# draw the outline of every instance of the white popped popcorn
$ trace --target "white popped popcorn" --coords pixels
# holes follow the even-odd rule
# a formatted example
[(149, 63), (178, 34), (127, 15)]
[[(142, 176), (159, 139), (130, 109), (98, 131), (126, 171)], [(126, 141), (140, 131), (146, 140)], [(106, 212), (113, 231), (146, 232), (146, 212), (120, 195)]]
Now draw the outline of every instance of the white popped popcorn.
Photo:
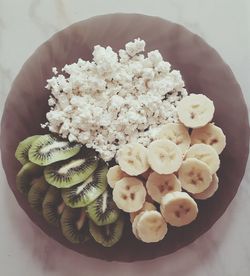
[(138, 38), (126, 44), (124, 49), (119, 50), (117, 55), (110, 46), (105, 48), (98, 45), (94, 47), (92, 62), (79, 59), (76, 63), (65, 65), (61, 72), (67, 73), (67, 77), (62, 74), (58, 74), (57, 68), (52, 69), (55, 75), (47, 81), (47, 88), (52, 92), (48, 102), (51, 109), (46, 116), (48, 121), (41, 126), (48, 127), (50, 131), (55, 132), (71, 141), (77, 141), (96, 150), (106, 162), (112, 159), (121, 145), (135, 141), (148, 146), (160, 125), (169, 122), (177, 122), (176, 103), (182, 99), (187, 93), (180, 72), (176, 70), (171, 70), (171, 65), (165, 61), (158, 50), (150, 51), (146, 57), (143, 53), (145, 48), (145, 41)]

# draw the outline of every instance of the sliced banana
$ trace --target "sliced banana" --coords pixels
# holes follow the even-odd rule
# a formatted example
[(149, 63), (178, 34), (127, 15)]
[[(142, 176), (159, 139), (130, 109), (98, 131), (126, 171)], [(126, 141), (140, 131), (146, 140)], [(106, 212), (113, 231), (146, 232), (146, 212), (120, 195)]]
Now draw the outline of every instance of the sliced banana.
[(165, 139), (160, 139), (154, 141), (149, 145), (147, 154), (148, 158), (148, 161), (150, 165), (153, 170), (160, 174), (170, 174), (178, 170), (181, 165), (182, 161), (182, 152), (181, 150), (176, 144), (169, 140)]
[(212, 180), (212, 174), (211, 174), (208, 166), (203, 162), (195, 158), (187, 158), (182, 164), (178, 172), (178, 176), (181, 183), (182, 188), (189, 192), (193, 194), (202, 192), (208, 188)]
[(177, 111), (179, 119), (186, 127), (194, 128), (198, 128), (204, 126), (212, 120), (214, 113), (215, 110), (213, 102), (209, 98), (202, 94), (190, 94), (190, 95), (183, 98), (177, 105)]
[(181, 191), (181, 184), (175, 174), (159, 174), (155, 172), (151, 173), (146, 183), (146, 186), (148, 194), (152, 197), (152, 199), (159, 203), (161, 202), (162, 197), (166, 194), (170, 192), (177, 191)]
[(122, 209), (123, 211), (131, 213), (131, 212), (135, 212), (141, 209), (145, 201), (146, 195), (146, 190), (144, 186), (142, 181), (141, 181), (135, 177), (124, 177), (115, 184), (113, 191), (113, 199), (119, 209)]
[(178, 146), (180, 147), (183, 153), (185, 153), (188, 149), (190, 146), (191, 140), (189, 135), (188, 130), (183, 124), (179, 123), (170, 123), (163, 125), (160, 129), (159, 133), (156, 136), (156, 138), (161, 139), (167, 139), (173, 142)]
[(109, 168), (107, 175), (107, 181), (110, 187), (113, 188), (114, 188), (115, 183), (122, 179), (124, 177), (129, 176), (124, 172), (122, 171), (119, 165), (115, 165), (115, 166)]
[(191, 141), (192, 145), (194, 144), (198, 144), (203, 143), (212, 146), (216, 151), (219, 155), (222, 152), (226, 145), (226, 138), (221, 128), (220, 128), (212, 123), (210, 123), (205, 126), (201, 128), (197, 129), (194, 129), (191, 134)]
[(142, 145), (138, 143), (131, 143), (123, 146), (118, 150), (116, 158), (118, 163), (120, 166), (121, 170), (125, 172), (129, 175), (132, 176), (136, 176), (141, 174), (145, 172), (149, 169), (149, 165), (147, 159), (147, 149)]
[(176, 192), (169, 193), (165, 195), (162, 199), (161, 205), (160, 208), (162, 214), (166, 222), (174, 226), (178, 227), (186, 225), (190, 223), (194, 220), (196, 219), (198, 212), (198, 208), (196, 203), (187, 193), (183, 192), (176, 191)]
[(210, 170), (211, 174), (214, 174), (219, 168), (220, 164), (220, 160), (218, 154), (212, 146), (204, 144), (196, 144), (192, 146), (189, 149), (186, 154), (186, 158), (195, 158), (207, 164)]
[(142, 208), (136, 212), (130, 213), (130, 220), (132, 224), (134, 220), (137, 215), (144, 211), (156, 210), (156, 206), (152, 203), (145, 201)]
[(132, 223), (132, 231), (135, 236), (138, 240), (141, 240), (138, 234), (137, 229), (137, 225), (139, 220), (142, 215), (143, 215), (144, 211), (136, 215)]
[(140, 216), (136, 225), (136, 230), (139, 238), (144, 242), (148, 243), (157, 242), (163, 239), (167, 233), (168, 230), (167, 225), (162, 216), (160, 212), (153, 210), (149, 211), (144, 211)]
[(218, 178), (216, 174), (214, 174), (211, 182), (208, 188), (202, 192), (201, 193), (197, 193), (192, 195), (193, 197), (194, 198), (200, 200), (204, 200), (209, 198), (213, 196), (217, 190), (218, 188), (219, 179)]

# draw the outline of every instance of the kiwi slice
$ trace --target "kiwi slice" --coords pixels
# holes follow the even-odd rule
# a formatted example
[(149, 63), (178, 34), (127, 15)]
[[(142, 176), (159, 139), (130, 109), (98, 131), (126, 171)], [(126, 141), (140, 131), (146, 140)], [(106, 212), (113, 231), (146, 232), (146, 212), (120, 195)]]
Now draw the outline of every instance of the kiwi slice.
[(83, 243), (89, 239), (88, 231), (87, 220), (86, 214), (83, 208), (81, 208), (73, 209), (69, 207), (65, 207), (60, 221), (61, 223), (61, 229), (63, 234), (65, 238), (71, 242), (76, 244)]
[(40, 178), (33, 180), (31, 188), (29, 192), (28, 193), (28, 201), (31, 207), (37, 212), (41, 214), (42, 212), (42, 207), (43, 201), (49, 187), (48, 183), (45, 181), (44, 177), (40, 177)]
[(23, 165), (29, 162), (28, 154), (29, 148), (30, 150), (32, 143), (41, 135), (33, 135), (35, 136), (31, 136), (25, 139), (19, 143), (17, 148), (15, 154), (16, 159)]
[(62, 189), (62, 195), (63, 199), (66, 204), (67, 205), (73, 208), (85, 207), (96, 199), (106, 190), (107, 184), (107, 180), (106, 176), (107, 174), (108, 168), (105, 162), (101, 160), (100, 160), (97, 168), (93, 174), (86, 180), (82, 183), (73, 187), (66, 189)]
[(18, 173), (16, 177), (16, 182), (17, 188), (20, 192), (26, 196), (27, 196), (30, 189), (33, 183), (32, 182), (37, 178), (41, 177), (43, 173), (43, 168), (37, 165), (30, 162), (29, 162), (25, 164), (24, 164), (20, 171)]
[(50, 186), (46, 194), (42, 204), (42, 213), (44, 218), (48, 223), (53, 225), (59, 227), (60, 223), (60, 219), (62, 214), (65, 207), (65, 204), (61, 196), (61, 194), (60, 190), (52, 186)]
[(82, 150), (79, 154), (73, 157), (68, 160), (61, 161), (50, 165), (45, 168), (44, 173), (46, 181), (52, 185), (58, 188), (68, 188), (81, 182), (87, 179), (94, 171), (97, 167), (98, 163), (98, 159), (94, 151)]
[(124, 226), (124, 217), (120, 216), (118, 220), (115, 223), (103, 226), (97, 226), (93, 221), (89, 221), (89, 231), (92, 236), (96, 242), (104, 246), (105, 247), (110, 247), (117, 243), (120, 239), (122, 235)]
[(93, 220), (96, 225), (100, 226), (109, 224), (113, 223), (119, 218), (120, 212), (120, 211), (113, 200), (112, 194), (109, 188), (104, 193), (99, 196), (96, 200), (87, 206), (87, 212), (91, 220)]
[(42, 135), (33, 142), (29, 150), (28, 155), (30, 161), (41, 166), (45, 166), (53, 163), (58, 161), (67, 159), (75, 155), (80, 151), (81, 147), (81, 145), (77, 143), (71, 143), (68, 141), (57, 137), (53, 135), (45, 134), (47, 135)]

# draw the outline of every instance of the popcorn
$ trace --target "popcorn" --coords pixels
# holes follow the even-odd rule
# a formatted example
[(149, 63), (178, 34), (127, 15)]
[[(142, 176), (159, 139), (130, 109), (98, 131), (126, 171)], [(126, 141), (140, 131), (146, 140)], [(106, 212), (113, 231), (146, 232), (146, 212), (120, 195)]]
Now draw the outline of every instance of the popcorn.
[(76, 63), (65, 65), (62, 71), (68, 75), (58, 74), (57, 68), (52, 68), (54, 76), (48, 80), (46, 88), (52, 91), (48, 101), (50, 109), (46, 116), (48, 121), (40, 126), (67, 138), (71, 142), (76, 141), (96, 150), (105, 161), (111, 160), (122, 145), (136, 141), (147, 147), (152, 140), (159, 126), (167, 122), (178, 122), (176, 105), (187, 93), (180, 72), (176, 70), (171, 70), (171, 65), (163, 59), (159, 51), (155, 50), (148, 53), (146, 57), (143, 53), (145, 48), (145, 41), (138, 38), (126, 44), (124, 49), (119, 49), (118, 54), (110, 47), (103, 47), (96, 45), (93, 52), (93, 61), (85, 61), (79, 58)]

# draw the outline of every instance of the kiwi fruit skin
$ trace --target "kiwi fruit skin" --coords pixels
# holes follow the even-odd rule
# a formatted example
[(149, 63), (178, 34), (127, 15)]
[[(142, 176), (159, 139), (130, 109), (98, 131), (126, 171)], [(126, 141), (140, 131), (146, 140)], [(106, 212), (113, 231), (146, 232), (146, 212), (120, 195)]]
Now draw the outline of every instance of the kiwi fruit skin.
[(16, 186), (19, 192), (26, 196), (27, 196), (30, 189), (32, 185), (32, 181), (42, 176), (43, 174), (43, 168), (37, 165), (30, 162), (29, 162), (25, 164), (24, 164), (20, 171), (18, 173), (16, 177)]
[(61, 196), (61, 194), (60, 190), (52, 186), (50, 186), (44, 198), (42, 205), (42, 214), (45, 220), (50, 224), (56, 227), (60, 227), (60, 219), (62, 214), (65, 207), (65, 205)]
[(97, 199), (88, 205), (86, 209), (90, 219), (96, 224), (96, 225), (101, 226), (114, 223), (119, 217), (120, 213), (120, 211), (113, 200), (112, 194), (109, 188), (104, 193), (100, 195)]
[(97, 168), (93, 174), (88, 177), (90, 178), (87, 179), (82, 183), (73, 187), (65, 189), (62, 189), (62, 196), (64, 201), (66, 205), (72, 208), (77, 208), (84, 207), (88, 205), (95, 200), (106, 190), (107, 186), (107, 178), (106, 176), (108, 171), (108, 167), (106, 163), (102, 160), (100, 160)]
[(125, 222), (124, 223), (124, 218), (121, 214), (120, 216), (116, 222), (112, 224), (101, 226), (96, 225), (93, 221), (89, 220), (89, 231), (91, 235), (97, 243), (98, 243), (105, 247), (111, 247), (119, 241), (122, 236), (123, 231)]
[(44, 173), (45, 178), (48, 183), (58, 188), (68, 188), (80, 183), (87, 179), (96, 169), (98, 164), (98, 158), (93, 151), (88, 151), (82, 150), (79, 154), (73, 157), (68, 160), (61, 161), (50, 165), (45, 168)]
[(74, 244), (80, 244), (86, 242), (89, 238), (87, 217), (85, 212), (83, 208), (72, 209), (72, 208), (66, 206), (64, 210), (60, 220), (61, 226), (61, 230), (64, 237), (69, 241)]
[(45, 180), (43, 176), (39, 178), (34, 180), (33, 181), (30, 191), (28, 193), (28, 201), (32, 209), (39, 213), (40, 214), (42, 214), (42, 204), (45, 196), (49, 188), (49, 185)]
[(81, 145), (77, 143), (71, 143), (68, 141), (64, 139), (59, 138), (56, 136), (48, 134), (44, 135), (42, 135), (33, 142), (28, 152), (28, 156), (30, 161), (38, 165), (42, 166), (46, 166), (50, 164), (54, 163), (58, 161), (65, 160), (77, 154), (80, 150), (82, 146), (83, 145)]
[(28, 152), (31, 147), (33, 142), (41, 136), (39, 135), (33, 135), (35, 136), (31, 136), (25, 139), (18, 144), (15, 154), (16, 159), (23, 165), (29, 162), (28, 153)]

